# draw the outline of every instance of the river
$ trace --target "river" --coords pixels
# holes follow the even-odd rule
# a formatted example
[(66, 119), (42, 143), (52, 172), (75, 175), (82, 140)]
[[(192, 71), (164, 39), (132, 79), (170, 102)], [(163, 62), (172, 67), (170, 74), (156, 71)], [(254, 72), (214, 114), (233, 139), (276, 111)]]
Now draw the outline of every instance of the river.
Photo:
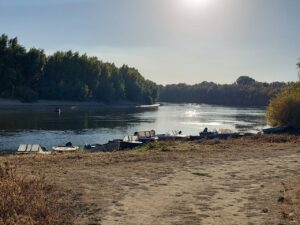
[(244, 132), (257, 132), (266, 126), (264, 108), (244, 108), (191, 104), (164, 104), (158, 109), (87, 109), (73, 108), (63, 109), (61, 114), (56, 113), (52, 108), (24, 110), (0, 110), (0, 150), (16, 150), (20, 144), (30, 144), (37, 143), (49, 148), (55, 145), (64, 144), (70, 141), (74, 144), (82, 146), (86, 144), (100, 143), (104, 143), (112, 139), (121, 138), (127, 134), (132, 134), (136, 131), (153, 129), (159, 133), (164, 133), (170, 130), (181, 130), (185, 134), (189, 134), (196, 135), (206, 127), (210, 129), (229, 129)]

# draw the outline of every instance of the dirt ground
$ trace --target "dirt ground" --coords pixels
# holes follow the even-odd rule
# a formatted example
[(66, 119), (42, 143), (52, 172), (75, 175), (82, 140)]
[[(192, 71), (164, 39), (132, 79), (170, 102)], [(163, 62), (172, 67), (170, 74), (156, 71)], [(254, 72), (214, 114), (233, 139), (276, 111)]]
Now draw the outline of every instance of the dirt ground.
[(262, 137), (258, 136), (240, 139), (223, 141), (213, 140), (186, 142), (168, 142), (152, 144), (137, 150), (126, 152), (104, 153), (80, 153), (63, 155), (37, 156), (0, 156), (0, 162), (10, 162), (18, 166), (19, 173), (29, 175), (39, 173), (45, 174), (48, 180), (59, 187), (70, 197), (68, 201), (74, 212), (74, 224), (131, 225), (213, 225), (290, 224), (300, 224), (300, 138), (287, 136), (275, 136)]

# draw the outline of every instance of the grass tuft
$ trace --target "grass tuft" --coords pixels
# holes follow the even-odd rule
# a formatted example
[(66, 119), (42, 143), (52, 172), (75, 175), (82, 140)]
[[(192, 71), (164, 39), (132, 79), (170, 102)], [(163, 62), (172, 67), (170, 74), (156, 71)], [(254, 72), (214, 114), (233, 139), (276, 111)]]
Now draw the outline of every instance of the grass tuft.
[(57, 224), (55, 225), (72, 224), (71, 219), (71, 214), (66, 204), (62, 200), (62, 195), (54, 186), (47, 183), (45, 177), (40, 175), (28, 176), (21, 176), (17, 174), (16, 167), (6, 163), (0, 165), (0, 225), (15, 225), (19, 224), (26, 225), (35, 225), (39, 224), (48, 225)]

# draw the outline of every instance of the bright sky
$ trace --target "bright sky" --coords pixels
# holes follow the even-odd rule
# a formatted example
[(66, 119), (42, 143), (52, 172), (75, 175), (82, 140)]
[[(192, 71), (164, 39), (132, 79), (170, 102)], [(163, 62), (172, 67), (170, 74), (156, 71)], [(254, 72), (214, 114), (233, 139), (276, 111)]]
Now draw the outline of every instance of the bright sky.
[(113, 62), (117, 65), (127, 64), (135, 67), (147, 78), (161, 84), (185, 82), (186, 83), (198, 83), (205, 80), (221, 83), (232, 83), (239, 75), (248, 75), (260, 81), (293, 81), (297, 80), (296, 62), (300, 56), (300, 0), (0, 0), (0, 32), (5, 33), (11, 37), (16, 36), (25, 47), (36, 47), (45, 49), (47, 53), (52, 53), (57, 50), (72, 50), (96, 56), (105, 61)]

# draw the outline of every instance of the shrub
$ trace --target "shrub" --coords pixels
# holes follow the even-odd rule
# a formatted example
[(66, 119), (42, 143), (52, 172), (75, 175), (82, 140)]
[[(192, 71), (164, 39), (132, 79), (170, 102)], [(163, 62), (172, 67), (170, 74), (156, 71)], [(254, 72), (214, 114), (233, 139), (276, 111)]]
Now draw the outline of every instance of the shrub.
[(18, 224), (27, 225), (46, 224), (44, 225), (59, 224), (70, 224), (69, 220), (70, 218), (66, 206), (63, 207), (63, 203), (59, 203), (62, 196), (56, 191), (54, 186), (47, 184), (44, 177), (40, 176), (36, 176), (32, 178), (17, 175), (16, 169), (7, 164), (3, 165), (0, 165), (0, 225), (16, 225)]
[(296, 83), (291, 84), (282, 90), (276, 97), (271, 100), (269, 105), (267, 109), (267, 119), (269, 124), (273, 126), (289, 125), (295, 128), (300, 128), (300, 82)]

